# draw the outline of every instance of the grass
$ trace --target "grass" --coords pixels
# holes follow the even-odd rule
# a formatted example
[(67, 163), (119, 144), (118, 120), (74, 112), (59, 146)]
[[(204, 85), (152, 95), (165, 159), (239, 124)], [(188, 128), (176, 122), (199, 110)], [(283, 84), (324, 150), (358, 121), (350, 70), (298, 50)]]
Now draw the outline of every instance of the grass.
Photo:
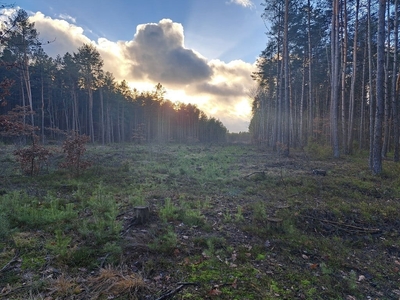
[[(340, 299), (350, 296), (361, 298), (395, 299), (400, 270), (396, 263), (400, 253), (398, 213), (400, 209), (400, 165), (385, 160), (383, 175), (373, 177), (367, 167), (367, 158), (361, 155), (333, 160), (329, 158), (329, 150), (312, 145), (306, 152), (292, 152), (291, 157), (285, 158), (258, 151), (250, 146), (158, 145), (125, 145), (123, 151), (115, 146), (89, 146), (86, 159), (94, 160), (94, 165), (78, 177), (71, 177), (66, 170), (49, 169), (49, 173), (32, 178), (13, 173), (16, 162), (12, 160), (6, 146), (2, 147), (3, 157), (0, 164), (5, 166), (0, 183), (0, 270), (0, 297), (15, 299), (42, 299), (50, 297), (86, 299), (91, 294), (99, 298), (141, 299), (154, 295), (161, 296), (164, 290), (172, 290), (182, 282), (197, 283), (186, 286), (175, 295), (180, 299), (202, 299), (216, 295), (220, 299)], [(150, 217), (145, 224), (134, 224), (134, 206), (149, 206)], [(325, 169), (327, 176), (312, 175), (312, 169)], [(274, 226), (267, 219), (283, 220)]]

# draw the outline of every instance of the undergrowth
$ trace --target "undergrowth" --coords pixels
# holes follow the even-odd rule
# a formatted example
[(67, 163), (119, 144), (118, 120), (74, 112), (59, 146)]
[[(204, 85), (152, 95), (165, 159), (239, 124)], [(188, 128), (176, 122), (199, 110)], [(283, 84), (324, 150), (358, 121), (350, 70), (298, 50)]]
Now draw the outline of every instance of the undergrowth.
[[(329, 159), (328, 150), (311, 144), (304, 152), (293, 152), (289, 158), (278, 157), (271, 153), (260, 152), (250, 146), (158, 145), (125, 145), (123, 151), (115, 147), (88, 147), (85, 154), (94, 166), (83, 166), (74, 159), (65, 171), (56, 168), (63, 159), (61, 155), (53, 157), (54, 163), (48, 174), (39, 174), (34, 178), (20, 175), (8, 165), (19, 163), (8, 159), (0, 162), (7, 164), (7, 175), (0, 185), (0, 297), (22, 299), (51, 297), (85, 299), (91, 293), (99, 298), (140, 299), (154, 295), (161, 297), (166, 290), (172, 290), (182, 282), (193, 284), (185, 286), (177, 293), (181, 299), (203, 299), (216, 296), (220, 299), (323, 299), (366, 298), (395, 299), (399, 272), (398, 262), (400, 250), (398, 212), (400, 208), (399, 165), (384, 161), (384, 173), (378, 177), (371, 175), (361, 154), (336, 160)], [(144, 224), (135, 223), (134, 207), (149, 207), (149, 214)], [(313, 174), (312, 169), (326, 170), (326, 176)], [(10, 148), (6, 157), (12, 157)]]

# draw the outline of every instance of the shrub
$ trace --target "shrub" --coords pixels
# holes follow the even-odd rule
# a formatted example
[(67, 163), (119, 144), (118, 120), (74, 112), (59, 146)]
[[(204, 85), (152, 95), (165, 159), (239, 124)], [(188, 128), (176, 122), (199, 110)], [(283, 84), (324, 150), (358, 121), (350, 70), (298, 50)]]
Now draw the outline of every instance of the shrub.
[(165, 200), (164, 207), (163, 207), (160, 209), (159, 214), (160, 218), (165, 222), (172, 221), (170, 220), (175, 220), (178, 218), (179, 208), (178, 208), (172, 203), (171, 198), (166, 198)]
[(172, 229), (168, 227), (166, 232), (160, 236), (156, 237), (154, 241), (153, 242), (149, 244), (149, 248), (154, 251), (162, 253), (170, 253), (176, 248), (177, 244), (178, 241), (177, 236), (172, 230)]
[(49, 158), (52, 154), (50, 150), (40, 145), (38, 141), (39, 137), (36, 135), (32, 135), (32, 145), (26, 148), (20, 149), (14, 151), (14, 155), (16, 156), (16, 160), (20, 163), (20, 167), (23, 173), (31, 176), (38, 175), (43, 166), (45, 165)]
[(26, 148), (16, 150), (13, 154), (16, 156), (16, 159), (20, 164), (21, 169), (23, 173), (31, 176), (39, 174), (41, 168), (47, 161), (51, 155), (51, 151), (40, 145), (39, 141), (39, 137), (36, 133), (39, 129), (38, 127), (26, 124), (25, 119), (28, 116), (34, 114), (34, 113), (29, 106), (22, 107), (18, 106), (6, 115), (0, 115), (0, 136), (13, 137), (17, 136), (24, 137), (30, 137), (32, 142), (31, 146)]
[(118, 207), (112, 195), (107, 193), (102, 185), (100, 184), (94, 194), (89, 200), (87, 204), (87, 208), (90, 212), (91, 216), (84, 219), (78, 230), (88, 241), (97, 244), (113, 241), (118, 239), (120, 231), (122, 228), (121, 222), (117, 220), (118, 212)]
[(0, 206), (0, 210), (4, 216), (4, 218), (11, 228), (16, 227), (43, 228), (50, 225), (53, 227), (58, 227), (66, 223), (72, 222), (77, 217), (77, 213), (74, 209), (74, 204), (69, 203), (64, 206), (60, 205), (59, 200), (48, 197), (43, 202), (29, 196), (26, 193), (14, 192), (2, 196)]
[(83, 160), (82, 157), (86, 150), (85, 144), (89, 141), (89, 136), (84, 135), (80, 135), (74, 132), (69, 134), (67, 138), (64, 142), (62, 148), (64, 153), (66, 154), (65, 161), (60, 164), (60, 168), (65, 168), (71, 170), (76, 176), (80, 176), (80, 171), (85, 169), (91, 166), (91, 161)]

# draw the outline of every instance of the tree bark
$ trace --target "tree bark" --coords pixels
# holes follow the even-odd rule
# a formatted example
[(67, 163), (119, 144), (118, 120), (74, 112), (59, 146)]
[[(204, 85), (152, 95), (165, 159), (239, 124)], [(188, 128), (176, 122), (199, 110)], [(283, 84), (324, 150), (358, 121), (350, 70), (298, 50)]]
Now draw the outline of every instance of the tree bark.
[(331, 71), (331, 109), (330, 113), (331, 123), (331, 139), (332, 143), (333, 155), (337, 159), (340, 155), (339, 147), (338, 124), (338, 113), (339, 91), (339, 84), (338, 80), (339, 70), (339, 0), (334, 0), (332, 3), (332, 12), (333, 10), (332, 19), (331, 48), (332, 50), (331, 58), (332, 62)]
[(390, 4), (388, 0), (387, 3), (387, 48), (387, 58), (385, 63), (384, 72), (385, 79), (384, 80), (384, 116), (383, 127), (384, 131), (383, 138), (382, 153), (382, 157), (386, 157), (388, 150), (389, 146), (390, 128), (390, 106), (389, 83), (389, 76), (390, 72), (389, 68), (390, 54), (391, 53), (390, 48), (391, 48), (390, 43), (391, 28), (390, 25)]
[(398, 105), (398, 90), (399, 86), (398, 86), (395, 78), (400, 79), (397, 74), (398, 63), (397, 59), (398, 45), (398, 36), (399, 30), (398, 25), (399, 27), (398, 20), (398, 0), (395, 0), (394, 5), (395, 14), (394, 23), (394, 54), (393, 67), (391, 95), (392, 105), (393, 125), (394, 143), (393, 141), (394, 147), (394, 155), (393, 160), (398, 163), (399, 159), (399, 126)]
[(308, 0), (307, 27), (308, 25), (308, 104), (309, 102), (308, 109), (308, 138), (311, 139), (312, 137), (313, 124), (312, 103), (313, 82), (312, 81), (312, 53), (311, 32), (311, 5), (310, 0)]
[(99, 92), (100, 96), (100, 100), (101, 118), (101, 140), (103, 146), (105, 143), (105, 129), (104, 112), (104, 103), (103, 94), (103, 90), (100, 86)]
[(283, 135), (283, 141), (284, 149), (283, 156), (289, 156), (290, 142), (290, 99), (289, 95), (290, 91), (289, 72), (289, 54), (288, 37), (289, 7), (289, 0), (285, 0), (285, 4), (284, 27), (284, 58), (283, 56), (284, 62), (284, 115), (283, 122), (284, 122), (283, 126), (284, 130)]
[(347, 1), (343, 0), (343, 5), (341, 9), (343, 26), (342, 33), (342, 51), (341, 56), (342, 54), (341, 75), (341, 120), (342, 138), (342, 142), (344, 153), (347, 153), (346, 127), (346, 107), (347, 109), (346, 100), (346, 74), (347, 62), (348, 40), (347, 9)]
[(88, 89), (89, 99), (89, 129), (91, 141), (93, 144), (95, 140), (94, 131), (93, 113), (93, 91), (91, 86), (90, 85)]
[[(364, 48), (364, 56), (362, 72), (362, 83), (361, 85), (362, 89), (361, 100), (360, 117), (359, 138), (359, 150), (365, 149), (364, 148), (365, 124), (366, 119), (365, 116), (365, 90), (366, 88), (365, 83), (365, 79), (367, 60), (367, 50), (368, 48), (367, 43)], [(366, 41), (368, 41), (368, 33), (366, 33)]]
[(372, 171), (374, 175), (380, 174), (382, 171), (382, 127), (384, 111), (385, 91), (384, 92), (385, 76), (384, 72), (385, 62), (385, 22), (386, 0), (379, 0), (378, 21), (377, 51), (377, 65), (376, 88), (376, 111), (375, 118), (374, 137), (373, 150), (372, 167)]
[(371, 0), (369, 0), (367, 8), (368, 20), (368, 54), (369, 76), (369, 117), (370, 121), (369, 128), (370, 141), (369, 146), (369, 166), (372, 171), (373, 165), (374, 134), (375, 120), (375, 102), (373, 90), (373, 62), (372, 57), (373, 59), (372, 46), (372, 35), (371, 12)]
[(359, 4), (359, 0), (357, 0), (356, 3), (355, 30), (353, 44), (353, 53), (352, 72), (351, 83), (350, 100), (349, 109), (348, 124), (347, 143), (347, 147), (348, 153), (352, 153), (353, 147), (353, 129), (354, 117), (355, 95), (355, 84), (357, 77), (357, 59), (358, 27), (358, 22)]

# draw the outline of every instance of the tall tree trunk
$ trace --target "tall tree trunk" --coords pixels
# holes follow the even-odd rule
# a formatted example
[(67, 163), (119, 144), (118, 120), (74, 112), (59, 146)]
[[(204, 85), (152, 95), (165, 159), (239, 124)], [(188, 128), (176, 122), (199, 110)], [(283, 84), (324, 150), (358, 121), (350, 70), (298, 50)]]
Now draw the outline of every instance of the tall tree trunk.
[(372, 56), (373, 58), (372, 47), (372, 40), (371, 7), (371, 0), (369, 0), (367, 8), (368, 20), (368, 54), (369, 76), (369, 120), (370, 118), (369, 127), (370, 142), (369, 145), (369, 166), (372, 171), (373, 165), (373, 159), (374, 139), (375, 117), (375, 102), (373, 88), (373, 63)]
[(352, 67), (351, 88), (350, 95), (349, 114), (348, 119), (347, 148), (348, 152), (352, 154), (353, 134), (354, 111), (355, 101), (355, 84), (357, 77), (357, 54), (358, 32), (358, 22), (359, 4), (359, 0), (356, 0), (356, 15), (354, 36), (353, 43), (353, 58)]
[(392, 105), (393, 124), (394, 132), (393, 130), (394, 138), (394, 156), (393, 161), (398, 162), (399, 160), (399, 125), (398, 106), (397, 101), (398, 103), (398, 97), (399, 87), (396, 83), (396, 78), (400, 79), (397, 75), (398, 61), (397, 63), (398, 41), (399, 26), (398, 21), (398, 0), (395, 0), (394, 5), (395, 14), (394, 23), (394, 43), (393, 41), (394, 47), (394, 53), (393, 66), (391, 95)]
[(288, 156), (290, 147), (290, 94), (289, 71), (289, 49), (288, 42), (289, 44), (288, 38), (289, 8), (289, 0), (285, 0), (285, 4), (284, 27), (284, 54), (283, 58), (284, 62), (284, 117), (283, 122), (284, 120), (283, 128), (285, 129), (283, 133), (284, 134), (283, 138), (284, 150), (284, 156)]
[[(362, 75), (362, 85), (361, 83), (362, 91), (361, 98), (360, 117), (359, 138), (359, 150), (360, 150), (364, 149), (365, 123), (365, 92), (366, 88), (365, 83), (365, 79), (367, 60), (367, 49), (368, 49), (367, 45), (368, 43), (367, 42), (364, 48)], [(366, 32), (366, 41), (368, 41), (368, 32)]]
[[(23, 64), (22, 68), (22, 72), (26, 90), (26, 92), (28, 99), (30, 108), (33, 112), (33, 103), (32, 94), (30, 77), (29, 68), (29, 60), (25, 49), (24, 51)], [(35, 115), (31, 114), (31, 125), (34, 126), (34, 116)]]
[(126, 100), (123, 100), (121, 107), (122, 108), (121, 111), (121, 142), (124, 143), (125, 141), (125, 114), (124, 109), (125, 111), (124, 105), (124, 101)]
[[(24, 92), (23, 77), (22, 72), (21, 70), (20, 83), (21, 90), (22, 106), (24, 107), (26, 106), (25, 91)], [(24, 114), (23, 119), (23, 123), (25, 127), (26, 121), (26, 117)]]
[(378, 21), (377, 51), (377, 65), (376, 88), (376, 113), (375, 117), (374, 138), (373, 148), (372, 169), (373, 174), (380, 174), (382, 171), (382, 127), (384, 111), (385, 91), (384, 92), (385, 76), (384, 72), (385, 62), (385, 22), (386, 0), (379, 0)]
[(103, 146), (105, 143), (105, 132), (104, 109), (103, 88), (102, 90), (101, 86), (99, 90), (100, 96), (101, 120), (101, 140)]
[(44, 100), (44, 83), (43, 72), (41, 75), (41, 135), (42, 143), (43, 145), (45, 140), (44, 123), (45, 120), (44, 115), (44, 111), (45, 107)]
[(332, 5), (332, 12), (333, 10), (332, 19), (331, 46), (332, 50), (331, 59), (332, 60), (331, 67), (331, 108), (330, 112), (331, 130), (331, 140), (333, 152), (333, 156), (336, 158), (340, 156), (339, 146), (338, 125), (338, 113), (339, 91), (339, 82), (338, 78), (339, 72), (339, 0), (333, 0)]
[(309, 119), (308, 126), (308, 138), (312, 137), (313, 124), (312, 103), (312, 93), (313, 89), (312, 74), (312, 53), (311, 32), (311, 5), (310, 0), (308, 0), (307, 26), (308, 28), (308, 104), (308, 121)]
[(76, 96), (76, 91), (73, 87), (70, 92), (70, 94), (72, 101), (72, 130), (74, 135), (76, 131), (78, 134), (79, 129), (78, 128), (78, 106)]
[(347, 153), (346, 126), (346, 107), (347, 109), (346, 100), (346, 78), (347, 58), (348, 40), (347, 9), (347, 0), (343, 0), (343, 5), (341, 8), (343, 26), (342, 35), (343, 33), (342, 40), (342, 54), (341, 77), (341, 119), (342, 139), (343, 149), (345, 153)]
[(281, 77), (280, 48), (280, 29), (278, 29), (277, 46), (277, 75), (276, 92), (276, 96), (275, 117), (275, 126), (274, 130), (273, 147), (273, 151), (277, 151), (277, 142), (280, 141), (280, 133), (281, 123), (280, 125), (281, 117), (281, 88), (282, 82)]
[(110, 110), (109, 104), (109, 100), (107, 99), (106, 109), (107, 129), (107, 142), (109, 145), (112, 141), (112, 126)]
[(303, 121), (303, 117), (304, 101), (305, 97), (306, 73), (306, 57), (303, 62), (303, 68), (301, 92), (300, 102), (299, 113), (299, 133), (300, 147), (303, 148), (304, 144), (305, 144), (303, 139), (304, 139)]
[(386, 157), (388, 150), (389, 146), (390, 128), (390, 105), (389, 84), (389, 77), (390, 71), (389, 67), (390, 57), (391, 52), (390, 49), (391, 48), (390, 43), (391, 28), (390, 23), (391, 23), (390, 18), (390, 1), (387, 1), (387, 56), (385, 64), (384, 72), (385, 76), (384, 83), (384, 120), (383, 122), (384, 132), (382, 150), (382, 157)]
[(95, 140), (94, 131), (93, 112), (93, 91), (89, 86), (88, 90), (89, 98), (89, 112), (88, 110), (89, 118), (89, 132), (91, 140), (91, 141), (93, 144)]

